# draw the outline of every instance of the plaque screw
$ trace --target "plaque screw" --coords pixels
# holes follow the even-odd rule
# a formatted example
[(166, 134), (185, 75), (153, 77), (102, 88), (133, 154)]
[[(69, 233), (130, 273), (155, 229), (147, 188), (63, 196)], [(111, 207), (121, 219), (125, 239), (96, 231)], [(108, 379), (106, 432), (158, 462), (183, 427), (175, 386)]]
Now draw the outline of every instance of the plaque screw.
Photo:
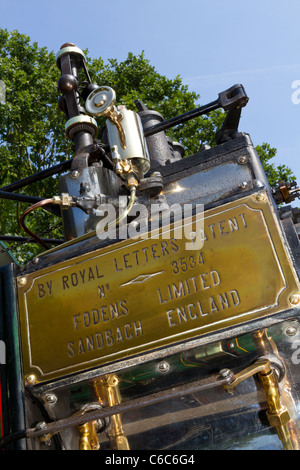
[(239, 164), (243, 164), (247, 163), (248, 159), (246, 156), (240, 156), (238, 160)]
[(289, 326), (285, 331), (286, 335), (291, 336), (293, 336), (297, 334), (297, 328), (293, 326)]
[(37, 380), (36, 381), (36, 376), (32, 374), (28, 375), (25, 379), (26, 386), (27, 385), (33, 385), (35, 384)]
[(258, 202), (266, 202), (267, 200), (267, 198), (265, 194), (261, 193), (259, 193), (258, 195), (257, 193), (256, 200)]
[(295, 306), (299, 305), (300, 301), (300, 294), (296, 293), (298, 294), (292, 294), (289, 299), (290, 304), (294, 306)]
[(32, 263), (34, 264), (38, 264), (40, 260), (37, 256), (36, 258), (33, 259)]
[(26, 277), (21, 277), (20, 279), (19, 277), (17, 282), (19, 286), (24, 286), (26, 283)]
[(248, 183), (247, 182), (243, 182), (239, 184), (240, 189), (246, 189), (248, 187)]
[(50, 404), (55, 404), (57, 402), (57, 398), (56, 395), (52, 394), (47, 394), (45, 397), (45, 401)]
[(163, 373), (168, 372), (170, 369), (170, 364), (168, 362), (164, 361), (162, 362), (158, 365), (158, 367), (159, 371)]

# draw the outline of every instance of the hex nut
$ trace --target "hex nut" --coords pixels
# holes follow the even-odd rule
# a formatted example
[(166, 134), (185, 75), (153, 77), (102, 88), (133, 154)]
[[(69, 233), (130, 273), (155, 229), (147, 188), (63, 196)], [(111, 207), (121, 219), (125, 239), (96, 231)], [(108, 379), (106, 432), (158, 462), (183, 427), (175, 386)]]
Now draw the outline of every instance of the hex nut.
[(281, 410), (279, 410), (277, 414), (272, 414), (268, 412), (267, 411), (267, 415), (270, 425), (275, 427), (280, 426), (281, 426), (288, 423), (290, 420), (290, 416), (288, 410), (285, 408), (281, 408)]

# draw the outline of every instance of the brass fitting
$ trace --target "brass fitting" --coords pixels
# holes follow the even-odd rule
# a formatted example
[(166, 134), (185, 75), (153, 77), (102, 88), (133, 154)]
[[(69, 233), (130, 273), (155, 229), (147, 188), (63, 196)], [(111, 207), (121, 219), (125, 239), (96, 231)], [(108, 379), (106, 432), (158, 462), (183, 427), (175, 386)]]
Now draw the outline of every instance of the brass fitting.
[(290, 416), (288, 411), (285, 406), (282, 406), (280, 402), (280, 394), (277, 379), (275, 374), (272, 370), (268, 373), (259, 373), (259, 377), (264, 389), (266, 396), (269, 408), (267, 415), (270, 425), (275, 427), (282, 426), (286, 424), (290, 421)]
[(80, 435), (79, 448), (81, 450), (99, 450), (100, 446), (97, 434), (97, 424), (94, 420), (93, 422), (89, 422), (79, 426), (77, 426)]
[(269, 409), (268, 408), (267, 415), (270, 425), (275, 427), (279, 438), (282, 442), (285, 449), (289, 451), (293, 449), (291, 438), (287, 424), (290, 420), (290, 415), (286, 407), (281, 404), (280, 397), (280, 392), (276, 374), (272, 368), (269, 360), (261, 358), (255, 363), (237, 374), (233, 375), (231, 383), (223, 384), (223, 388), (229, 393), (233, 393), (237, 385), (257, 373), (264, 389)]
[(131, 175), (128, 175), (126, 179), (127, 181), (127, 188), (130, 188), (128, 189), (135, 187), (133, 188), (137, 188), (139, 184), (137, 180), (133, 174), (129, 174)]
[[(119, 387), (119, 379), (116, 375), (112, 374), (113, 375), (108, 375), (101, 379), (97, 379), (94, 384), (96, 393), (101, 404), (104, 405), (113, 406), (121, 403), (121, 397)], [(128, 440), (125, 435), (122, 424), (121, 415), (119, 414), (115, 414), (110, 417), (110, 425), (109, 429), (107, 433), (110, 440), (111, 449), (122, 450), (130, 450)]]
[(64, 209), (69, 209), (67, 208), (72, 207), (75, 205), (72, 197), (67, 193), (62, 193), (61, 196), (53, 196), (52, 201), (53, 204), (60, 205), (61, 208)]
[(275, 427), (282, 426), (286, 424), (290, 421), (290, 416), (288, 410), (283, 407), (282, 409), (278, 410), (276, 414), (272, 414), (269, 412), (267, 412), (268, 422), (269, 420), (270, 425)]

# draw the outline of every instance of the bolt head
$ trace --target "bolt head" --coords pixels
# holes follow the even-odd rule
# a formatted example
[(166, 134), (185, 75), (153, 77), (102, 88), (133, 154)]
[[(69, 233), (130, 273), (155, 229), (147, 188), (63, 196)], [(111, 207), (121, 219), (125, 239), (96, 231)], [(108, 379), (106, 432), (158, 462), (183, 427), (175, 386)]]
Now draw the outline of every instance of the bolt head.
[(47, 394), (45, 397), (45, 401), (50, 404), (53, 404), (57, 402), (57, 398), (56, 395), (52, 394)]
[(256, 200), (258, 202), (263, 203), (267, 201), (267, 198), (265, 194), (261, 193), (259, 193), (258, 195), (257, 193)]
[(25, 384), (28, 385), (34, 385), (37, 381), (36, 376), (33, 374), (29, 374), (31, 375), (26, 376), (25, 380)]
[(226, 378), (230, 376), (231, 374), (231, 370), (229, 369), (223, 369), (220, 371), (220, 375), (224, 378)]
[(164, 361), (162, 362), (158, 365), (158, 367), (159, 371), (164, 373), (169, 371), (170, 369), (170, 364), (168, 362)]
[(285, 331), (286, 335), (288, 336), (292, 336), (296, 335), (298, 330), (297, 329), (297, 328), (293, 326), (289, 326)]
[(292, 306), (299, 306), (300, 304), (300, 294), (298, 293), (294, 293), (296, 294), (292, 294), (289, 298), (289, 301)]
[(71, 172), (71, 177), (73, 178), (77, 178), (79, 175), (79, 171), (77, 170), (75, 170)]
[(247, 163), (248, 159), (248, 157), (244, 156), (240, 156), (238, 160), (239, 164), (243, 164)]
[(27, 282), (26, 277), (22, 277), (18, 278), (17, 282), (19, 286), (24, 286), (26, 283)]

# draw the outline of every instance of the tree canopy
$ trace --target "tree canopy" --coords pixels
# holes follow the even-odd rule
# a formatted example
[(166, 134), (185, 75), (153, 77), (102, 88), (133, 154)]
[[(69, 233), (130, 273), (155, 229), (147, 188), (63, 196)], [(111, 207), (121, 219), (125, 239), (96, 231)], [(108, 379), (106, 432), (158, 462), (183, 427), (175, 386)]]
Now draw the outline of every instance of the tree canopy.
[[(67, 140), (64, 134), (65, 116), (58, 108), (59, 93), (57, 87), (60, 72), (56, 65), (54, 52), (40, 47), (27, 36), (15, 31), (10, 32), (0, 28), (0, 79), (6, 86), (6, 101), (0, 104), (0, 159), (1, 163), (0, 182), (1, 187), (73, 157), (72, 143)], [(130, 109), (136, 109), (134, 101), (139, 98), (148, 108), (160, 112), (166, 120), (200, 106), (200, 96), (184, 85), (180, 76), (170, 79), (158, 73), (142, 52), (138, 55), (129, 53), (126, 60), (119, 62), (113, 58), (106, 63), (100, 58), (89, 58), (88, 51), (84, 51), (91, 79), (98, 84), (111, 86), (116, 92), (118, 104), (124, 104)], [(187, 156), (197, 152), (202, 145), (207, 144), (214, 147), (216, 130), (221, 127), (225, 114), (222, 110), (217, 110), (206, 116), (196, 118), (167, 132), (175, 140), (180, 142), (186, 149)], [(1, 200), (0, 233), (4, 235), (25, 235), (17, 221), (25, 204)], [(50, 238), (62, 238), (61, 220), (40, 209), (30, 216), (29, 227), (35, 232)], [(276, 166), (269, 161), (276, 155), (276, 150), (268, 144), (264, 143), (257, 148), (271, 185), (282, 179), (294, 180), (293, 172), (284, 165)], [(57, 193), (57, 178), (52, 177), (24, 188), (21, 192), (47, 198)], [(31, 244), (30, 248), (18, 247), (15, 252), (20, 261), (33, 256), (40, 251), (40, 247)]]

